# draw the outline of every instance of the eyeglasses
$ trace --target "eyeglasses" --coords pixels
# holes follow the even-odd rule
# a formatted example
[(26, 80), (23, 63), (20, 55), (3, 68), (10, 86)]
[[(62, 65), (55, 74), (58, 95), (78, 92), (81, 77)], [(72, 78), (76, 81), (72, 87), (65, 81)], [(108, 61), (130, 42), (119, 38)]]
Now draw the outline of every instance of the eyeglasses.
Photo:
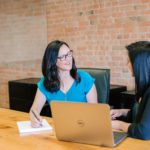
[(60, 61), (62, 61), (66, 60), (67, 57), (70, 57), (71, 58), (73, 54), (73, 50), (70, 50), (67, 54), (57, 57)]

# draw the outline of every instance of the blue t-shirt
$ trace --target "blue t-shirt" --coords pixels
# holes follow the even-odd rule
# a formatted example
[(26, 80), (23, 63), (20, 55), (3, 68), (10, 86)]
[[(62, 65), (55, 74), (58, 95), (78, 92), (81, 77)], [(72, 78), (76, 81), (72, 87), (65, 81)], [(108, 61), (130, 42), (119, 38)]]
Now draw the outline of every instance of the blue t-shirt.
[(50, 102), (51, 100), (62, 101), (80, 102), (87, 102), (86, 95), (89, 92), (93, 85), (95, 80), (90, 74), (82, 70), (79, 70), (77, 71), (79, 76), (80, 76), (81, 81), (78, 84), (75, 80), (73, 83), (70, 88), (67, 92), (68, 93), (65, 93), (61, 90), (60, 89), (56, 92), (51, 92), (47, 91), (45, 87), (44, 88), (43, 80), (44, 82), (44, 77), (42, 77), (40, 81), (39, 81), (37, 85), (38, 85), (38, 89), (45, 95), (47, 101)]

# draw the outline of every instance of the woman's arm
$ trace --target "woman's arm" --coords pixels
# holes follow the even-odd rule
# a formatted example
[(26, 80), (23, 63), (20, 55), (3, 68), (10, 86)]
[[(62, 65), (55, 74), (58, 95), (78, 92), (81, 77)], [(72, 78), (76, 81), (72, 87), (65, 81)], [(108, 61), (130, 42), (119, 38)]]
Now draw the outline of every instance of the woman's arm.
[(116, 120), (113, 120), (112, 122), (112, 126), (114, 129), (121, 130), (127, 132), (130, 137), (146, 140), (150, 140), (150, 128), (149, 130), (150, 124), (150, 96), (146, 94), (145, 99), (142, 99), (139, 110), (138, 114), (137, 121), (136, 123), (132, 123), (132, 124)]
[(97, 96), (97, 91), (94, 83), (92, 87), (90, 90), (86, 95), (87, 101), (89, 103), (98, 103)]
[[(128, 132), (128, 128), (130, 125), (130, 123), (123, 122), (123, 121), (116, 120), (112, 120), (112, 128), (116, 130), (120, 130), (126, 132)], [(127, 115), (130, 110), (131, 109), (112, 109), (110, 112), (111, 117), (112, 119), (116, 119), (118, 117), (123, 116), (127, 116)]]
[(116, 119), (117, 117), (126, 116), (127, 116), (127, 115), (130, 110), (131, 109), (112, 109), (111, 108), (110, 113), (112, 119)]
[(150, 140), (150, 128), (149, 130), (150, 126), (150, 95), (149, 93), (143, 97), (146, 97), (143, 99), (142, 100), (140, 105), (137, 119), (139, 121), (136, 123), (132, 123), (129, 127), (128, 132), (129, 136), (136, 138), (142, 139), (145, 140)]
[[(30, 110), (30, 111), (29, 115), (30, 113), (31, 125), (34, 127), (39, 127), (42, 121), (42, 118), (40, 117), (40, 113), (46, 101), (46, 98), (44, 94), (43, 96), (43, 94), (38, 88), (36, 94), (36, 95), (32, 106)], [(36, 115), (38, 118), (38, 119), (34, 116)]]
[(116, 120), (112, 120), (112, 128), (116, 130), (120, 130), (126, 132), (128, 132), (128, 129), (130, 125), (130, 123), (127, 123), (122, 121)]

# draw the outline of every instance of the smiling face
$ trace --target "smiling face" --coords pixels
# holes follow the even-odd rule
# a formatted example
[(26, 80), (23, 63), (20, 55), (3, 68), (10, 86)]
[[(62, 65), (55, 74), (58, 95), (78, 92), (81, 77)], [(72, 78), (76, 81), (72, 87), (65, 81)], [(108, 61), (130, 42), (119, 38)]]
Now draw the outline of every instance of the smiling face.
[(65, 44), (60, 47), (57, 60), (56, 65), (58, 68), (58, 70), (65, 71), (70, 71), (72, 68), (72, 52)]

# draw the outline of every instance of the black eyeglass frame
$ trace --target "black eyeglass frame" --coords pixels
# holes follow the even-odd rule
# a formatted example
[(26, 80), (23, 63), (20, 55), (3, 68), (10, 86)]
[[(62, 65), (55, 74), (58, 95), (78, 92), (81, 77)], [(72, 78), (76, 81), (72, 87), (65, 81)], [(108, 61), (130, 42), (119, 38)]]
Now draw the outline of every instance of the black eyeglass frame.
[(73, 55), (73, 50), (70, 50), (67, 54), (57, 57), (57, 60), (58, 58), (61, 62), (62, 61), (66, 60), (67, 57), (72, 57)]

